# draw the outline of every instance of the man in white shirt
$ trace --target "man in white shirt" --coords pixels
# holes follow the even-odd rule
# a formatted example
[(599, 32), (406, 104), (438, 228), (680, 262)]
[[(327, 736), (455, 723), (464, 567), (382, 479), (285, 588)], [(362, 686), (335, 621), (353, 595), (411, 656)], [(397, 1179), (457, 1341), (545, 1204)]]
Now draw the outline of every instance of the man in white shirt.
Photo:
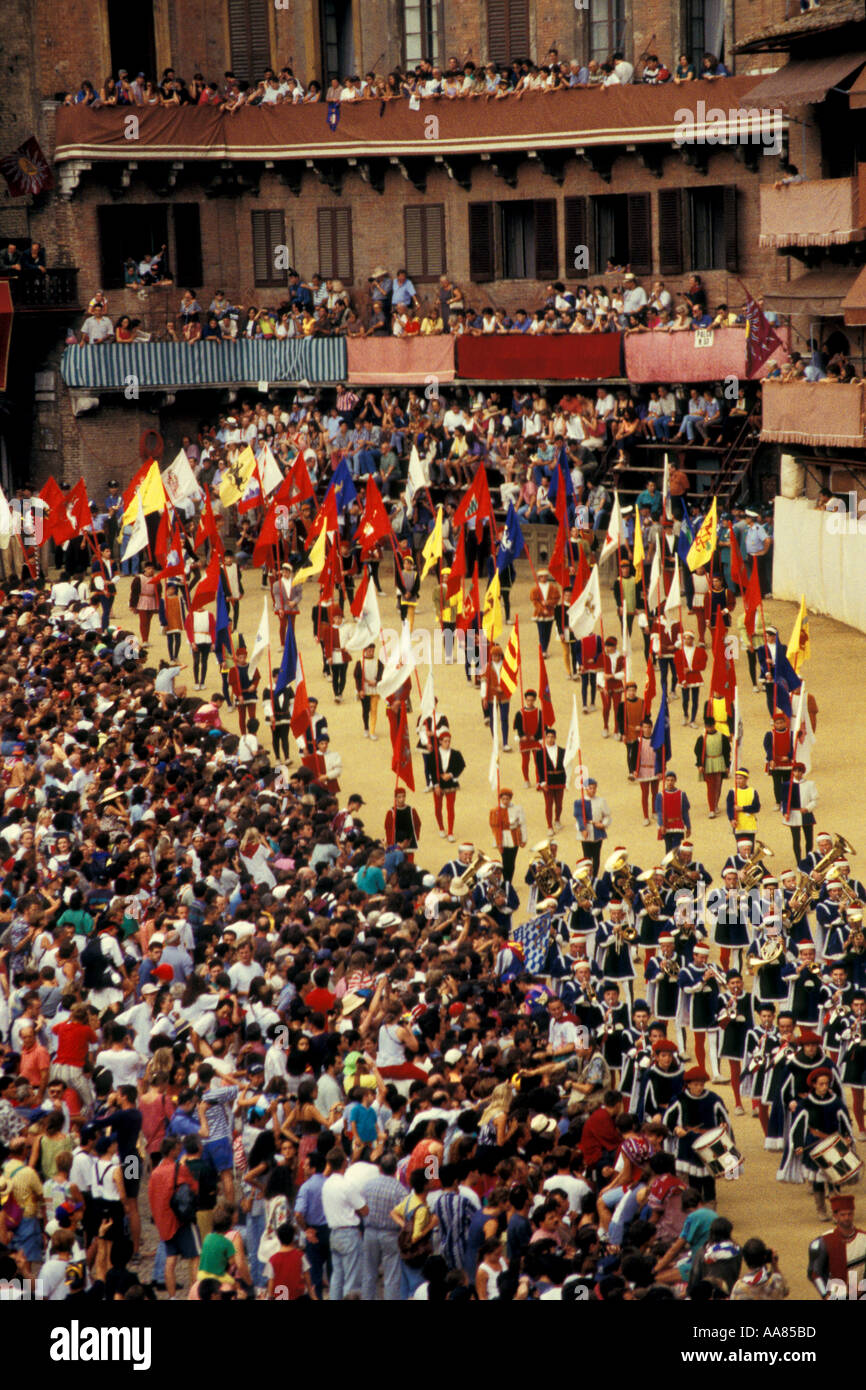
[(634, 71), (634, 66), (625, 60), (622, 52), (616, 52), (612, 55), (612, 59), (614, 66), (613, 71), (620, 84), (625, 85), (632, 83)]
[(114, 330), (111, 320), (108, 315), (98, 311), (89, 316), (85, 321), (81, 330), (80, 345), (97, 344), (110, 341), (114, 338)]
[(243, 940), (238, 947), (236, 960), (230, 968), (228, 973), (232, 989), (241, 997), (247, 997), (253, 979), (263, 977), (263, 970), (257, 962), (253, 961), (251, 944), (249, 940)]
[(623, 313), (620, 321), (623, 326), (627, 325), (629, 315), (640, 313), (647, 304), (647, 294), (643, 287), (636, 282), (633, 272), (627, 272), (624, 277), (625, 287), (623, 295)]
[(63, 574), (59, 580), (51, 586), (49, 597), (52, 607), (56, 609), (65, 609), (70, 605), (78, 601), (79, 597), (78, 591), (67, 575)]
[(551, 999), (549, 1006), (550, 1020), (548, 1038), (548, 1048), (555, 1058), (565, 1058), (574, 1055), (577, 1048), (586, 1045), (586, 1030), (582, 1030), (576, 1022), (567, 1018), (564, 1003), (559, 999)]
[(321, 1190), (321, 1198), (325, 1220), (329, 1228), (332, 1269), (329, 1297), (331, 1301), (342, 1301), (347, 1295), (360, 1291), (362, 1268), (362, 1236), (360, 1226), (361, 1218), (367, 1214), (368, 1208), (364, 1199), (352, 1186), (345, 1175), (346, 1157), (342, 1149), (334, 1148), (327, 1155), (326, 1178)]

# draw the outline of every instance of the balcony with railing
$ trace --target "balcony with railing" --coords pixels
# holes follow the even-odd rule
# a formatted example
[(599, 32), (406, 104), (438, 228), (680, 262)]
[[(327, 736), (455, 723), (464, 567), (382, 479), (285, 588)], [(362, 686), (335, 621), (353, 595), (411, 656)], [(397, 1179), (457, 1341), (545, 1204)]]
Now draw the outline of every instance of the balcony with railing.
[(763, 416), (761, 438), (766, 442), (862, 449), (866, 446), (864, 427), (864, 407), (866, 403), (866, 387), (862, 383), (786, 382), (771, 380), (763, 384)]
[(776, 248), (809, 247), (842, 245), (866, 239), (866, 206), (860, 198), (859, 178), (810, 180), (785, 184), (780, 189), (766, 183), (760, 190), (760, 246)]
[(78, 269), (74, 267), (54, 267), (46, 269), (44, 273), (32, 271), (12, 276), (0, 274), (0, 278), (8, 280), (13, 305), (16, 312), (52, 312), (59, 311), (75, 313), (82, 311), (78, 298), (77, 281)]

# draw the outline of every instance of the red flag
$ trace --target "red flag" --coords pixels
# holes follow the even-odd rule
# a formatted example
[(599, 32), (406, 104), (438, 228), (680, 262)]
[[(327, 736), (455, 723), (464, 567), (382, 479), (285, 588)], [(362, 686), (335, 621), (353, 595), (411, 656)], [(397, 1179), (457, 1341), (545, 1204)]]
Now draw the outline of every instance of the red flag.
[[(163, 524), (167, 516), (167, 512), (163, 512), (155, 544), (155, 552), (163, 567), (155, 578), (159, 581), (172, 577), (185, 576), (184, 547), (183, 536), (176, 516), (173, 522), (170, 535), (166, 537), (163, 543), (162, 553), (160, 553), (161, 536), (163, 531)], [(176, 553), (177, 558), (172, 564), (166, 564), (170, 550)]]
[(297, 503), (315, 498), (315, 493), (303, 453), (299, 453), (293, 462), (286, 476), (280, 486), (273, 495), (272, 500), (282, 505), (291, 506)]
[(775, 332), (758, 303), (746, 292), (745, 310), (746, 324), (746, 377), (755, 377), (764, 364), (776, 350), (786, 353), (785, 346)]
[(555, 714), (544, 656), (539, 643), (539, 669), (538, 692), (540, 706), (545, 727), (552, 727), (555, 723)]
[(264, 491), (262, 485), (258, 462), (256, 461), (253, 478), (248, 481), (256, 483), (256, 491), (244, 494), (237, 504), (237, 510), (239, 515), (260, 507), (264, 505)]
[(455, 555), (445, 587), (446, 597), (450, 600), (461, 590), (463, 580), (467, 575), (465, 548), (464, 533), (460, 530), (458, 537)]
[(205, 489), (205, 503), (195, 538), (194, 547), (196, 551), (209, 539), (213, 552), (221, 558), (224, 554), (222, 542), (220, 538), (212, 508), (209, 493)]
[(370, 477), (367, 483), (365, 498), (365, 509), (359, 526), (358, 535), (362, 552), (370, 549), (380, 540), (387, 538), (393, 531), (380, 493), (374, 479)]
[(583, 546), (579, 544), (575, 582), (569, 600), (569, 606), (577, 601), (590, 578), (591, 570), (587, 560)]
[(711, 697), (725, 698), (729, 710), (732, 706), (736, 683), (734, 668), (726, 648), (726, 630), (720, 614), (717, 614), (713, 637), (713, 664), (710, 688)]
[(415, 787), (407, 716), (406, 703), (402, 702), (400, 706), (400, 718), (393, 744), (392, 755), (392, 769), (395, 773), (398, 780), (403, 780), (410, 789), (414, 791)]
[(305, 678), (303, 678), (296, 688), (290, 724), (293, 735), (297, 738), (304, 736), (311, 724), (310, 711), (307, 694)]
[(161, 513), (153, 546), (153, 552), (155, 557), (161, 564), (165, 563), (169, 547), (169, 518), (167, 509)]
[(326, 494), (322, 504), (318, 510), (305, 540), (305, 547), (307, 552), (324, 527), (330, 533), (338, 531), (339, 527), (336, 492), (332, 490)]
[(370, 581), (370, 570), (365, 568), (361, 582), (350, 605), (350, 612), (354, 618), (359, 619), (362, 613)]
[(274, 559), (274, 551), (278, 552), (279, 540), (279, 535), (276, 524), (276, 506), (272, 503), (268, 508), (265, 514), (260, 532), (254, 547), (252, 558), (252, 566), (257, 567), (273, 564)]
[(191, 598), (191, 610), (199, 610), (205, 608), (216, 599), (220, 575), (220, 556), (215, 552), (212, 556), (204, 575), (198, 584)]
[(473, 570), (472, 584), (469, 593), (464, 595), (462, 611), (456, 622), (456, 628), (461, 631), (467, 631), (474, 626), (481, 610), (478, 580), (478, 571), (477, 563)]
[(42, 501), (46, 503), (49, 508), (54, 508), (58, 506), (63, 507), (64, 503), (64, 494), (54, 478), (50, 477), (40, 491), (38, 495)]
[(481, 538), (483, 521), (486, 517), (490, 521), (492, 538), (496, 538), (496, 525), (484, 465), (480, 464), (470, 486), (458, 507), (452, 520), (452, 526), (457, 530), (474, 516), (476, 520), (476, 535)]
[(752, 571), (747, 584), (744, 595), (745, 619), (747, 631), (751, 633), (754, 631), (754, 623), (755, 615), (762, 604), (762, 596), (758, 571), (757, 560), (753, 558)]
[(339, 545), (335, 542), (331, 542), (326, 551), (325, 563), (318, 580), (320, 591), (320, 602), (331, 602), (336, 587), (342, 587), (343, 579), (342, 559)]
[[(568, 579), (567, 538), (567, 522), (561, 517), (559, 521), (555, 545), (548, 566), (551, 575), (563, 588), (567, 585)], [(559, 489), (558, 497), (564, 493), (564, 489)]]
[(143, 483), (154, 462), (149, 456), (141, 465), (134, 475), (128, 486), (123, 492), (122, 497), (123, 503), (122, 512), (126, 512), (135, 499), (136, 491)]
[(647, 660), (646, 677), (644, 699), (644, 717), (649, 719), (654, 699), (657, 692), (655, 673), (651, 655)]
[(50, 533), (56, 545), (61, 545), (79, 535), (87, 527), (92, 525), (92, 518), (85, 484), (82, 477), (65, 497), (61, 494), (62, 499), (58, 508), (53, 508), (50, 520)]
[(54, 181), (50, 166), (35, 136), (31, 136), (20, 146), (0, 161), (0, 171), (5, 179), (11, 196), (37, 195), (54, 187)]
[(746, 589), (748, 582), (748, 573), (744, 564), (741, 552), (732, 525), (730, 531), (730, 537), (731, 575), (734, 582), (741, 591)]

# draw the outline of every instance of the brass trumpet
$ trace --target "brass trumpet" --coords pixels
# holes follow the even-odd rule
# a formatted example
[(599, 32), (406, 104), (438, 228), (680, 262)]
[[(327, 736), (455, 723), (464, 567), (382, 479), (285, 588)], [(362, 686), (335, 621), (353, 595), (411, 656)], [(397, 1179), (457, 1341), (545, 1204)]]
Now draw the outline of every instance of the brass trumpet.
[(663, 974), (672, 979), (677, 979), (680, 971), (680, 965), (678, 961), (675, 957), (667, 958), (661, 957), (659, 960), (659, 967)]
[(634, 926), (628, 923), (613, 924), (613, 938), (616, 944), (617, 948), (621, 948), (623, 944), (631, 944), (637, 940), (637, 932)]

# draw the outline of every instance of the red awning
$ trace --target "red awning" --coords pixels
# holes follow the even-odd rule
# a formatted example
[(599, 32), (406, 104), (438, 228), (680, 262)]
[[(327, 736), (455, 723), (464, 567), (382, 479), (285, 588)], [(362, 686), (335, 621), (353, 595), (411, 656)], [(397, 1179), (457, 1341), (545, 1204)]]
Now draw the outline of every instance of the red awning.
[(13, 315), (14, 311), (11, 296), (9, 281), (0, 281), (0, 389), (5, 391), (7, 383), (7, 372)]
[(856, 52), (812, 59), (793, 59), (781, 68), (760, 80), (744, 99), (745, 107), (781, 105), (786, 109), (823, 102), (829, 90), (837, 86), (866, 63), (866, 52)]
[(622, 377), (621, 353), (622, 335), (617, 334), (545, 336), (459, 336), (456, 341), (457, 376), (470, 380), (515, 381), (579, 380), (590, 381)]

